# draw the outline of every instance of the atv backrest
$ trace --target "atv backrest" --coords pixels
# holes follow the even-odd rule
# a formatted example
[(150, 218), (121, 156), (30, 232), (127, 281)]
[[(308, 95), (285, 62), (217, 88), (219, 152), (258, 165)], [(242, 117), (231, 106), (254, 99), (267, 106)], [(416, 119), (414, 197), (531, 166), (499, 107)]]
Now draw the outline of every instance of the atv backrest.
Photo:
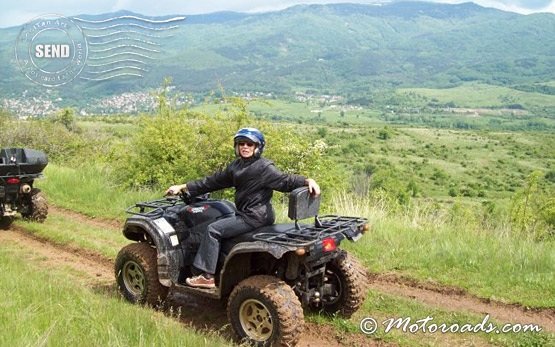
[(310, 194), (308, 188), (309, 187), (302, 187), (294, 190), (290, 193), (289, 198), (289, 204), (288, 215), (290, 219), (295, 220), (299, 220), (317, 216), (319, 211), (320, 203), (320, 195), (316, 196)]

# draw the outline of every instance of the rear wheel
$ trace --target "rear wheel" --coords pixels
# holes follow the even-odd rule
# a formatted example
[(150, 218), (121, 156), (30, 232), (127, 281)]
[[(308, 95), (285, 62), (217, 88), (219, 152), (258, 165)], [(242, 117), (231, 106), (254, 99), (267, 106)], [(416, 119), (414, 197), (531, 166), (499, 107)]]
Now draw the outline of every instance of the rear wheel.
[(261, 275), (247, 278), (236, 286), (229, 297), (227, 311), (229, 320), (234, 332), (241, 341), (245, 341), (258, 346), (291, 346), (297, 343), (304, 325), (304, 317), (301, 305), (293, 290), (284, 282), (275, 277)]
[(12, 223), (14, 219), (12, 216), (4, 216), (0, 217), (0, 229), (5, 230), (9, 228)]
[(46, 199), (42, 192), (38, 188), (33, 188), (30, 193), (28, 197), (26, 197), (26, 206), (22, 209), (21, 213), (23, 218), (41, 223), (45, 221), (47, 217), (48, 211), (48, 204)]
[(319, 307), (312, 307), (329, 314), (338, 314), (344, 317), (349, 317), (360, 308), (363, 302), (365, 293), (364, 288), (365, 279), (363, 275), (364, 271), (358, 262), (345, 251), (340, 251), (340, 254), (332, 261), (326, 265), (326, 270), (324, 287), (321, 302)]
[(165, 300), (168, 294), (168, 288), (162, 285), (159, 281), (157, 269), (157, 250), (146, 243), (138, 243), (130, 244), (121, 249), (117, 256), (115, 264), (115, 272), (117, 284), (120, 292), (126, 299), (133, 303), (146, 304), (153, 306), (157, 306)]

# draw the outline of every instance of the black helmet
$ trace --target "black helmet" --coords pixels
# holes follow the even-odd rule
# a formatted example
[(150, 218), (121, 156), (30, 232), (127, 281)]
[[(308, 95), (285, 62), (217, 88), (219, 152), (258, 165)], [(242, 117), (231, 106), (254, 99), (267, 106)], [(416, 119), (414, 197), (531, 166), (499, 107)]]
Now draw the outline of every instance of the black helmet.
[(246, 140), (254, 143), (257, 145), (254, 154), (255, 157), (260, 157), (264, 149), (265, 144), (265, 140), (262, 132), (255, 128), (243, 128), (238, 130), (234, 137), (234, 142), (235, 152), (238, 157), (239, 153), (237, 143), (242, 140)]

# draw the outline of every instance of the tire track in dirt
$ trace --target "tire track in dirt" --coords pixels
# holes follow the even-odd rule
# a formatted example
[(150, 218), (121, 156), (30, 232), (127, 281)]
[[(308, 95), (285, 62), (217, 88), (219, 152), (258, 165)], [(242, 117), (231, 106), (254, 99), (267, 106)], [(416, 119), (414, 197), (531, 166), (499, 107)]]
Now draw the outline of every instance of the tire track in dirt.
[(59, 245), (31, 234), (26, 231), (21, 226), (12, 225), (9, 230), (4, 230), (0, 232), (0, 244), (6, 242), (10, 242), (26, 249), (27, 253), (39, 259), (39, 262), (48, 268), (54, 268), (63, 267), (70, 268), (80, 274), (80, 278), (85, 280), (92, 285), (106, 285), (114, 282), (113, 267), (113, 262), (94, 252), (85, 250), (81, 248)]
[[(528, 308), (521, 305), (504, 303), (477, 297), (460, 288), (445, 286), (430, 282), (424, 282), (395, 274), (379, 274), (365, 273), (364, 275), (367, 279), (367, 288), (372, 289), (388, 294), (409, 298), (422, 303), (449, 311), (465, 311), (484, 315), (489, 314), (491, 318), (503, 322), (526, 324), (539, 324), (544, 331), (555, 333), (555, 308), (544, 309)], [(57, 207), (53, 207), (52, 212), (98, 227), (114, 229), (120, 229), (124, 223), (114, 220), (92, 218), (77, 212)], [(337, 332), (329, 331), (330, 336), (339, 336)], [(345, 335), (337, 339), (344, 343)], [(363, 341), (367, 344), (370, 340), (364, 337)], [(315, 328), (321, 326), (314, 324)]]
[(108, 219), (91, 217), (78, 212), (67, 209), (61, 207), (49, 205), (49, 213), (61, 215), (65, 217), (85, 223), (94, 227), (110, 229), (114, 230), (121, 229), (124, 223), (114, 219)]

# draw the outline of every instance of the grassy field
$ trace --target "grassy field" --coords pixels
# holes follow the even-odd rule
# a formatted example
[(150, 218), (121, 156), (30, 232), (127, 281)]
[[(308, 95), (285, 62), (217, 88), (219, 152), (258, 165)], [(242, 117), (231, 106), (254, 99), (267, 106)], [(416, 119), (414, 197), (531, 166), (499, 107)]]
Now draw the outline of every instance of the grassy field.
[[(285, 99), (260, 97), (251, 97), (247, 107), (256, 117), (276, 122), (306, 123), (314, 125), (344, 126), (382, 126), (388, 124), (399, 124), (437, 128), (500, 130), (551, 130), (555, 128), (555, 119), (552, 114), (555, 103), (555, 95), (523, 91), (508, 87), (468, 82), (451, 89), (404, 88), (387, 92), (381, 91), (371, 92), (362, 105), (355, 103), (349, 104), (349, 98), (334, 98), (330, 96), (308, 95)], [(214, 102), (197, 105), (192, 109), (212, 114), (225, 111), (229, 106), (218, 99)], [(548, 88), (554, 82), (545, 84)]]
[[(364, 186), (360, 181), (361, 175), (370, 176), (377, 170), (386, 169), (405, 182), (414, 181), (418, 189), (417, 196), (452, 200), (453, 197), (495, 201), (506, 205), (507, 201), (524, 183), (526, 179), (536, 169), (546, 174), (555, 170), (555, 139), (549, 131), (514, 131), (520, 127), (526, 129), (531, 121), (518, 116), (502, 115), (480, 116), (452, 114), (406, 114), (402, 112), (384, 116), (379, 111), (367, 109), (345, 111), (342, 118), (339, 110), (323, 107), (320, 117), (311, 111), (316, 105), (278, 100), (270, 100), (266, 102), (254, 101), (247, 105), (251, 111), (263, 118), (285, 122), (299, 121), (299, 131), (311, 137), (324, 139), (329, 148), (327, 154), (347, 175), (337, 179), (349, 179), (353, 185)], [(445, 93), (445, 98), (463, 97), (472, 99), (473, 86), (466, 86), (464, 90), (451, 90)], [(207, 104), (196, 109), (213, 114), (224, 112), (227, 106), (219, 104)], [(536, 93), (547, 106), (551, 96)], [(487, 86), (498, 93), (502, 93), (502, 87)], [(546, 181), (547, 186), (554, 190), (555, 182)], [(555, 118), (545, 120), (554, 126)], [(311, 121), (321, 118), (315, 123)]]
[(452, 102), (459, 107), (478, 108), (502, 108), (512, 104), (519, 104), (527, 108), (532, 108), (553, 107), (555, 104), (555, 95), (549, 95), (531, 92), (525, 92), (506, 87), (496, 86), (477, 83), (469, 83), (458, 87), (447, 89), (405, 88), (407, 89), (399, 89), (397, 92), (401, 94), (408, 94), (412, 93), (426, 98), (431, 101), (433, 98), (437, 103), (444, 104)]
[(55, 201), (58, 206), (79, 212), (92, 217), (100, 216), (104, 218), (118, 219), (122, 220), (125, 215), (125, 209), (139, 201), (144, 201), (162, 197), (164, 193), (163, 191), (158, 192), (147, 190), (122, 190), (118, 183), (110, 180), (109, 170), (106, 166), (85, 165), (75, 168), (66, 167), (49, 164), (44, 172), (45, 178), (37, 183), (47, 191), (51, 200)]
[(378, 273), (396, 273), (423, 281), (430, 281), (463, 289), (479, 297), (507, 303), (516, 303), (529, 307), (555, 307), (555, 241), (539, 242), (511, 235), (510, 230), (499, 227), (488, 229), (473, 222), (470, 208), (453, 220), (451, 216), (438, 214), (434, 209), (422, 204), (405, 214), (392, 214), (387, 208), (374, 201), (355, 200), (347, 198), (335, 198), (333, 210), (340, 214), (367, 216), (371, 222), (372, 230), (356, 244), (347, 243), (343, 246), (350, 250), (366, 265), (369, 270)]
[[(270, 99), (253, 99), (248, 103), (248, 108), (256, 117), (272, 121), (297, 123), (324, 124), (343, 124), (345, 123), (353, 125), (375, 125), (386, 124), (383, 120), (379, 118), (380, 112), (362, 107), (354, 107), (337, 104), (321, 103), (316, 101), (310, 102), (301, 102), (292, 100)], [(216, 114), (225, 110), (227, 106), (224, 104), (215, 103), (213, 104), (202, 104), (194, 107), (193, 110), (204, 112), (211, 114)]]
[(15, 244), (3, 243), (0, 249), (0, 270), (2, 274), (0, 289), (3, 293), (3, 298), (0, 302), (0, 320), (2, 324), (2, 332), (0, 336), (0, 345), (5, 346), (192, 346), (229, 346), (229, 343), (214, 335), (201, 334), (180, 324), (175, 320), (151, 309), (131, 305), (113, 295), (104, 295), (79, 285), (72, 274), (61, 268), (45, 269), (41, 264), (41, 259)]

